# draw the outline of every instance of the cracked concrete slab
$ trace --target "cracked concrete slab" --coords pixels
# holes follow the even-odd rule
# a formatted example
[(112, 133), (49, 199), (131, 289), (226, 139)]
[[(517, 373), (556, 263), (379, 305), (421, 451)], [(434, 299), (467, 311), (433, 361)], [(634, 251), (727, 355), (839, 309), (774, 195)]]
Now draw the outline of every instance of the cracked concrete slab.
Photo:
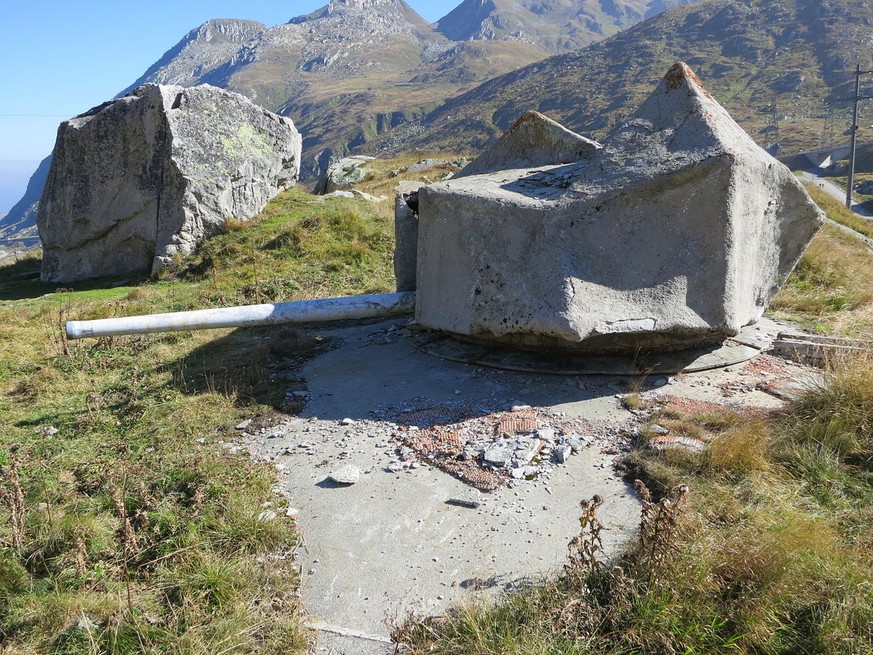
[[(308, 394), (304, 413), (263, 435), (249, 435), (261, 458), (272, 460), (283, 473), (283, 487), (297, 513), (302, 540), (298, 555), (303, 603), (319, 636), (318, 653), (391, 653), (390, 624), (409, 614), (439, 615), (463, 599), (494, 595), (560, 571), (567, 558), (567, 545), (578, 529), (579, 502), (598, 493), (605, 501), (598, 515), (607, 527), (604, 543), (608, 554), (615, 554), (633, 534), (639, 522), (639, 502), (629, 485), (619, 478), (612, 465), (629, 445), (619, 425), (631, 426), (640, 419), (623, 407), (620, 399), (634, 380), (604, 376), (556, 376), (497, 370), (439, 359), (417, 351), (401, 320), (319, 331), (342, 345), (310, 361), (303, 369)], [(422, 427), (402, 424), (397, 417), (439, 420), (439, 408), (464, 408), (476, 429), (522, 405), (539, 409), (546, 435), (569, 431), (569, 426), (596, 425), (600, 433), (573, 437), (574, 450), (564, 464), (542, 463), (535, 479), (511, 479), (491, 493), (481, 493), (409, 452), (404, 463), (397, 459), (405, 437)], [(675, 395), (738, 406), (777, 407), (783, 403), (758, 383), (775, 375), (757, 360), (727, 369), (641, 380), (643, 395)], [(348, 464), (362, 471), (358, 483), (344, 486), (329, 480), (330, 473)], [(765, 345), (783, 326), (764, 321), (759, 342)], [(797, 378), (803, 369), (795, 370), (778, 369), (783, 377)]]

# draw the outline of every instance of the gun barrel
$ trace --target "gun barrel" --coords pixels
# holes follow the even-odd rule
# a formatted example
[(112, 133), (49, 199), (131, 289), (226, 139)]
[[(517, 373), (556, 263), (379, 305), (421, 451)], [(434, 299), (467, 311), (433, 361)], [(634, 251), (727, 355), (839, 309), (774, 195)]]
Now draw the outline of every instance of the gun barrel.
[(213, 309), (86, 321), (67, 321), (66, 332), (70, 339), (165, 332), (279, 324), (299, 324), (379, 317), (398, 316), (413, 313), (415, 306), (415, 292), (380, 294)]

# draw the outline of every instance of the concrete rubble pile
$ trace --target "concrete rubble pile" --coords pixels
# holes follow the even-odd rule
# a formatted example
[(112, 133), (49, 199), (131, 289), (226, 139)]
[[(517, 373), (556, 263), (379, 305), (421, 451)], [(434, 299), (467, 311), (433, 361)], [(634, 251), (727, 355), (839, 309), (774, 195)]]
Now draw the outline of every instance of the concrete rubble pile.
[(395, 263), (405, 288), (417, 287), (416, 318), (421, 326), (480, 341), (518, 347), (606, 353), (646, 349), (677, 350), (718, 342), (757, 321), (790, 273), (824, 218), (790, 170), (763, 151), (704, 89), (699, 79), (684, 63), (675, 64), (641, 108), (600, 146), (536, 114), (527, 114), (511, 131), (452, 180), (420, 188), (416, 216), (398, 203), (398, 249), (406, 254)]
[(293, 185), (298, 179), (302, 141), (291, 120), (260, 108), (241, 95), (206, 85), (189, 88), (148, 84), (60, 125), (51, 168), (39, 207), (38, 226), (44, 249), (42, 280), (49, 282), (73, 282), (97, 277), (147, 273), (160, 268), (179, 254), (189, 254), (200, 242), (220, 231), (228, 218), (247, 220), (257, 215), (272, 197)]

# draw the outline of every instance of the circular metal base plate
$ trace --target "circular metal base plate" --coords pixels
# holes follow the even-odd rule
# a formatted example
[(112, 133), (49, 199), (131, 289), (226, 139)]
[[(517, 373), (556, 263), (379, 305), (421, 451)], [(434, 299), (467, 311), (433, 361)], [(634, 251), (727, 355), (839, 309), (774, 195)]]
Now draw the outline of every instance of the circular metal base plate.
[(562, 375), (609, 375), (622, 376), (651, 375), (655, 374), (666, 375), (682, 372), (690, 373), (726, 367), (746, 362), (759, 354), (760, 350), (730, 339), (721, 344), (688, 350), (632, 355), (597, 355), (562, 353), (541, 353), (512, 350), (461, 341), (443, 333), (422, 330), (414, 332), (411, 338), (413, 345), (417, 350), (442, 359), (494, 368), (523, 372)]

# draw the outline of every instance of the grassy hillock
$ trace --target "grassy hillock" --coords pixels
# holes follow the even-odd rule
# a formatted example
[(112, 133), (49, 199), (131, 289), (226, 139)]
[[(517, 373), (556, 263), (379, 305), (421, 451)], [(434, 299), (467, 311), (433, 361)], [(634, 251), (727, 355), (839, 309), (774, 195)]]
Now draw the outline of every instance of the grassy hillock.
[[(296, 527), (277, 488), (277, 471), (250, 453), (233, 428), (245, 418), (267, 428), (299, 409), (285, 397), (299, 383), (300, 364), (328, 346), (307, 333), (289, 328), (218, 330), (68, 342), (62, 334), (63, 321), (392, 290), (393, 204), (315, 197), (294, 189), (276, 198), (259, 218), (246, 224), (230, 221), (225, 232), (152, 279), (133, 282), (103, 281), (61, 290), (38, 282), (39, 259), (31, 258), (0, 268), (0, 651), (9, 653), (216, 654), (305, 652), (308, 635), (301, 626), (294, 559)], [(826, 385), (784, 414), (747, 420), (728, 414), (711, 417), (654, 414), (674, 409), (652, 407), (653, 419), (677, 421), (718, 433), (717, 446), (699, 457), (655, 457), (640, 450), (626, 464), (655, 492), (647, 521), (657, 533), (612, 568), (584, 556), (589, 522), (565, 576), (492, 607), (466, 608), (444, 623), (424, 622), (405, 626), (416, 652), (469, 653), (867, 652), (871, 642), (871, 468), (870, 361), (834, 373)], [(869, 253), (838, 231), (824, 229), (776, 302), (777, 310), (826, 332), (872, 337)], [(395, 174), (418, 158), (372, 163), (373, 178), (362, 189), (377, 194), (391, 192)], [(690, 487), (674, 512), (657, 502), (683, 482)], [(436, 179), (447, 172), (438, 167), (421, 173)]]
[(308, 638), (300, 626), (293, 555), (296, 541), (295, 523), (285, 516), (286, 499), (273, 491), (278, 474), (270, 465), (254, 463), (233, 429), (242, 419), (253, 418), (265, 426), (295, 408), (284, 403), (301, 361), (324, 346), (291, 329), (246, 329), (67, 342), (61, 330), (65, 319), (82, 319), (391, 290), (393, 227), (385, 209), (343, 199), (319, 201), (301, 191), (290, 191), (273, 202), (258, 221), (230, 224), (227, 231), (156, 279), (129, 286), (85, 285), (59, 291), (34, 280), (40, 261), (31, 258), (0, 269), (0, 413), (3, 435), (0, 445), (0, 650), (11, 653), (69, 654), (98, 653), (304, 653)]

